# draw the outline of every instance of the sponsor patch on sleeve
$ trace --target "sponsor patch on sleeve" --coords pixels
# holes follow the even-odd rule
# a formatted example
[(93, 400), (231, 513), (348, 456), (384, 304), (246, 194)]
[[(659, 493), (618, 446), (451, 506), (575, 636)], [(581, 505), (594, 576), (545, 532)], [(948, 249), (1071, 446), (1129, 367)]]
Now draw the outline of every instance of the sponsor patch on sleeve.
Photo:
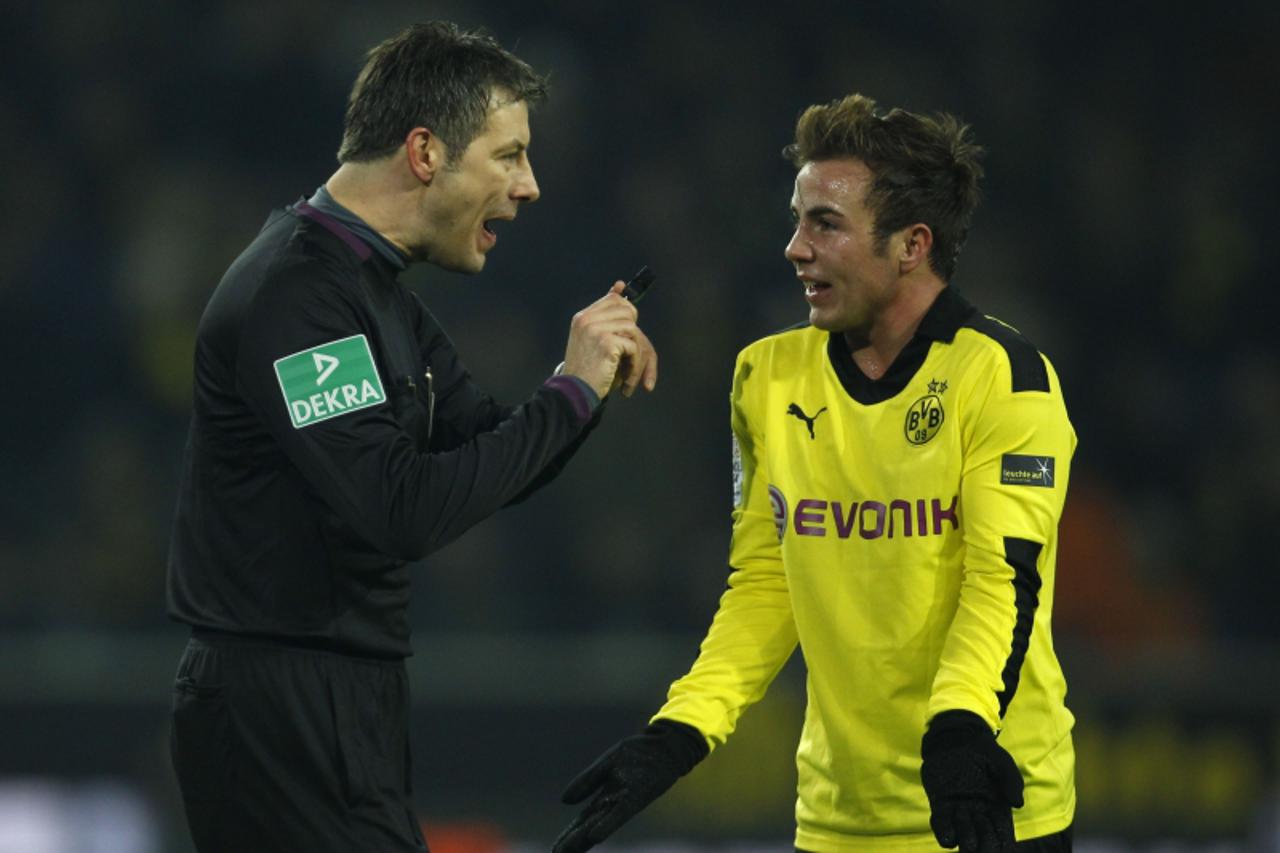
[(1020, 485), (1053, 488), (1055, 481), (1055, 458), (1051, 456), (1044, 456), (1013, 454), (1003, 454), (1001, 462), (1000, 483), (1008, 485)]
[(351, 412), (377, 405), (386, 401), (385, 393), (365, 335), (360, 334), (319, 345), (284, 357), (273, 363), (292, 424), (298, 429)]

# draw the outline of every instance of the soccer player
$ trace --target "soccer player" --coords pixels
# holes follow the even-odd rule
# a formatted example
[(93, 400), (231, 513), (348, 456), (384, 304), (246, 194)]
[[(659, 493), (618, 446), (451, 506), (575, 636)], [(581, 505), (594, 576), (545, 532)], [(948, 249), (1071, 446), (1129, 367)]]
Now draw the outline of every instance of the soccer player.
[(620, 283), (573, 318), (562, 367), (517, 408), (497, 403), (473, 383), (448, 337), (422, 303), (396, 279), (409, 263), (422, 260), (453, 271), (479, 273), (497, 240), (490, 222), (509, 219), (540, 194), (529, 160), (529, 105), (545, 95), (545, 80), (487, 36), (437, 22), (412, 27), (372, 49), (350, 95), (337, 171), (310, 198), (275, 212), (220, 281), (201, 320), (196, 349), (194, 406), (169, 559), (168, 612), (194, 629), (177, 671), (173, 702), (172, 755), (193, 840), (200, 852), (401, 851), (426, 849), (411, 803), (407, 686), (409, 563), (553, 478), (597, 422), (601, 400), (616, 386), (625, 394), (656, 384), (656, 356)]
[(798, 751), (797, 849), (824, 853), (933, 850), (996, 851), (1070, 849), (1074, 806), (1072, 725), (1050, 632), (1058, 526), (1075, 439), (1055, 372), (1048, 360), (1013, 328), (977, 310), (949, 285), (979, 196), (980, 153), (967, 128), (949, 115), (925, 116), (898, 109), (882, 114), (868, 97), (853, 95), (803, 112), (786, 154), (798, 168), (791, 204), (796, 229), (785, 251), (809, 308), (809, 323), (763, 338), (739, 354), (731, 394), (735, 486), (729, 584), (695, 662), (642, 733), (619, 742), (569, 785), (565, 802), (591, 800), (555, 843), (555, 853), (581, 853), (606, 837), (725, 740), (799, 644), (807, 669), (807, 711)]

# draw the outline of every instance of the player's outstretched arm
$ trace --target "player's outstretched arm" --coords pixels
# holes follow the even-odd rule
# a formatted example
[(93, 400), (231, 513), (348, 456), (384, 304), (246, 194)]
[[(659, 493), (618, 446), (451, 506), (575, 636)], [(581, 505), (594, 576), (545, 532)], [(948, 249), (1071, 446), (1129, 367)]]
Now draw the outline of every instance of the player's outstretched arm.
[(553, 853), (583, 853), (602, 841), (661, 795), (708, 754), (709, 750), (704, 736), (694, 727), (676, 721), (657, 719), (647, 727), (642, 734), (626, 738), (613, 746), (570, 783), (562, 797), (564, 804), (575, 805), (594, 795), (590, 802), (562, 832), (553, 845)]

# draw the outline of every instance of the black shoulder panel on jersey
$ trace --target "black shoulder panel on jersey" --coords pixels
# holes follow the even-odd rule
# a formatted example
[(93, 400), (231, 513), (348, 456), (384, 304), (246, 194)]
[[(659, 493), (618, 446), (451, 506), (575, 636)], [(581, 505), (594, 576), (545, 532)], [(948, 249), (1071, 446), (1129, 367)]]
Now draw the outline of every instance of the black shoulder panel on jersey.
[(1031, 391), (1050, 391), (1048, 373), (1039, 351), (1018, 332), (998, 321), (978, 313), (964, 324), (998, 342), (1005, 351), (1010, 361), (1012, 377), (1012, 392)]
[(1015, 575), (1012, 582), (1014, 587), (1016, 615), (1010, 654), (1002, 673), (1003, 690), (998, 694), (999, 714), (1003, 717), (1016, 691), (1020, 678), (1020, 670), (1028, 650), (1042, 582), (1037, 567), (1038, 558), (1042, 548), (1041, 544), (1029, 540), (1013, 537), (1004, 537), (1005, 561), (1014, 569)]

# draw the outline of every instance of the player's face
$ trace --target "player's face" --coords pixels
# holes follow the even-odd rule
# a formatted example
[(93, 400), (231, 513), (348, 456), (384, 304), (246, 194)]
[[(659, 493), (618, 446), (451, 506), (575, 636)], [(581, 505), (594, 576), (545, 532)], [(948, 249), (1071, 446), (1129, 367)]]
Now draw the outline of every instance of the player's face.
[(794, 266), (810, 308), (810, 324), (820, 329), (845, 333), (855, 338), (865, 338), (895, 294), (898, 268), (884, 248), (876, 252), (873, 215), (864, 204), (873, 175), (866, 165), (856, 158), (807, 162), (797, 175), (790, 207), (796, 229), (784, 253)]
[(425, 247), (426, 259), (444, 268), (459, 272), (476, 273), (483, 268), (487, 252), (496, 245), (497, 236), (490, 226), (494, 220), (514, 220), (520, 203), (536, 201), (540, 194), (527, 153), (530, 137), (527, 103), (520, 101), (504, 101), (494, 98), (485, 128), (453, 162), (438, 172), (431, 188)]

